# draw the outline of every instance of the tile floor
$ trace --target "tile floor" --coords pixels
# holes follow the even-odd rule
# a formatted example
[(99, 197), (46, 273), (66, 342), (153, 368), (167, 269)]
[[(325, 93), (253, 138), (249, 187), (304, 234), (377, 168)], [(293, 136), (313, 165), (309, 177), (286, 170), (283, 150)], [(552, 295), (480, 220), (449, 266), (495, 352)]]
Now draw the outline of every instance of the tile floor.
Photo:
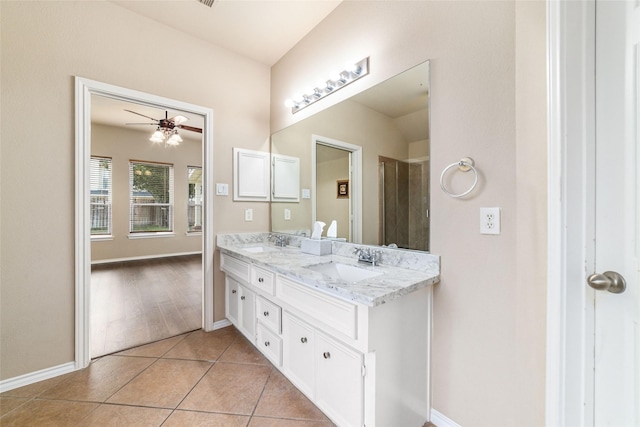
[(211, 332), (196, 331), (96, 359), (85, 369), (0, 394), (0, 426), (188, 426), (311, 427), (332, 426), (330, 420), (300, 392), (232, 326)]

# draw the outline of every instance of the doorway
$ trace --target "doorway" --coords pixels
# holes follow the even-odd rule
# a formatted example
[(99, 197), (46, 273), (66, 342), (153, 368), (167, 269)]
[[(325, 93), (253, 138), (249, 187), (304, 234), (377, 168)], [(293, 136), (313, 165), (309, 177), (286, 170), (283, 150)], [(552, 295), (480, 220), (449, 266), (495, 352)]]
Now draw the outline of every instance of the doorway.
[(212, 127), (213, 111), (207, 108), (83, 78), (77, 76), (75, 80), (76, 110), (76, 233), (76, 281), (75, 285), (76, 303), (75, 327), (76, 333), (75, 366), (79, 370), (89, 364), (91, 356), (91, 322), (90, 318), (91, 270), (90, 170), (92, 124), (91, 120), (91, 99), (94, 95), (144, 106), (165, 110), (177, 110), (202, 117), (203, 122), (201, 148), (203, 192), (201, 250), (202, 255), (201, 282), (201, 327), (206, 331), (214, 329), (213, 314), (213, 250), (214, 246), (213, 223), (213, 175), (212, 170), (213, 164)]
[[(91, 226), (91, 359), (101, 356), (199, 329), (202, 317), (202, 134), (202, 116), (180, 111), (156, 108), (93, 94), (91, 98), (90, 218)], [(176, 138), (176, 144), (168, 144), (168, 140), (156, 135), (157, 128)], [(184, 129), (179, 123), (189, 124)]]
[(352, 243), (362, 243), (362, 147), (334, 139), (316, 135), (312, 135), (312, 145), (311, 149), (312, 159), (312, 222), (321, 221), (330, 226), (331, 222), (336, 219), (338, 229), (338, 236)]

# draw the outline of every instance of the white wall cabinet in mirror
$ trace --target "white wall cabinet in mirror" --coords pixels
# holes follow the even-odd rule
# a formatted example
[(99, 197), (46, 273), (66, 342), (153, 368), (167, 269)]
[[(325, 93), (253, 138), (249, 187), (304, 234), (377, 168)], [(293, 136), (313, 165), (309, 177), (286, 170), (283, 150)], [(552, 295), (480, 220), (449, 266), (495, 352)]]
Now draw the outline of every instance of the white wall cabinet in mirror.
[(234, 160), (234, 201), (270, 201), (270, 153), (238, 148), (234, 148), (233, 152)]
[(300, 198), (300, 158), (278, 154), (272, 154), (272, 183), (273, 187), (272, 200), (280, 202), (299, 202)]

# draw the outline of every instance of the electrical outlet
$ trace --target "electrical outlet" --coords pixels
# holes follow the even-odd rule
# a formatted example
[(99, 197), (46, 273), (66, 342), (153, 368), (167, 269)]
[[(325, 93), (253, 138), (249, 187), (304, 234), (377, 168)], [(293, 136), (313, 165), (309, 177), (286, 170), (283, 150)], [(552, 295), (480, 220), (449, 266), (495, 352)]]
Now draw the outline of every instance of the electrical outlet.
[(500, 207), (493, 207), (491, 208), (480, 208), (480, 234), (486, 234), (497, 235), (501, 234), (500, 219)]
[(253, 219), (253, 209), (248, 208), (250, 209), (245, 209), (245, 221), (252, 221)]
[(284, 220), (291, 220), (291, 210), (289, 209), (284, 209)]

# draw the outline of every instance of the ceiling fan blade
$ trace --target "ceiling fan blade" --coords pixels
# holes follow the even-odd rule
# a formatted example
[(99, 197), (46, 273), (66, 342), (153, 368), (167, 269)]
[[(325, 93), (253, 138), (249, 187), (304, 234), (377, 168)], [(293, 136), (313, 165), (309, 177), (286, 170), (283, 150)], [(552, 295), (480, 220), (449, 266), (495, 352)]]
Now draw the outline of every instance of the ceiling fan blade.
[(202, 133), (202, 129), (200, 128), (184, 125), (176, 125), (176, 127), (186, 130), (199, 133)]
[(182, 115), (177, 115), (173, 117), (168, 119), (170, 121), (177, 125), (185, 122), (189, 120), (190, 119)]
[(158, 121), (158, 119), (156, 119), (134, 111), (126, 109), (123, 110), (140, 116), (156, 121), (157, 123)]
[(151, 125), (156, 126), (159, 124), (155, 123), (125, 123), (125, 125)]

